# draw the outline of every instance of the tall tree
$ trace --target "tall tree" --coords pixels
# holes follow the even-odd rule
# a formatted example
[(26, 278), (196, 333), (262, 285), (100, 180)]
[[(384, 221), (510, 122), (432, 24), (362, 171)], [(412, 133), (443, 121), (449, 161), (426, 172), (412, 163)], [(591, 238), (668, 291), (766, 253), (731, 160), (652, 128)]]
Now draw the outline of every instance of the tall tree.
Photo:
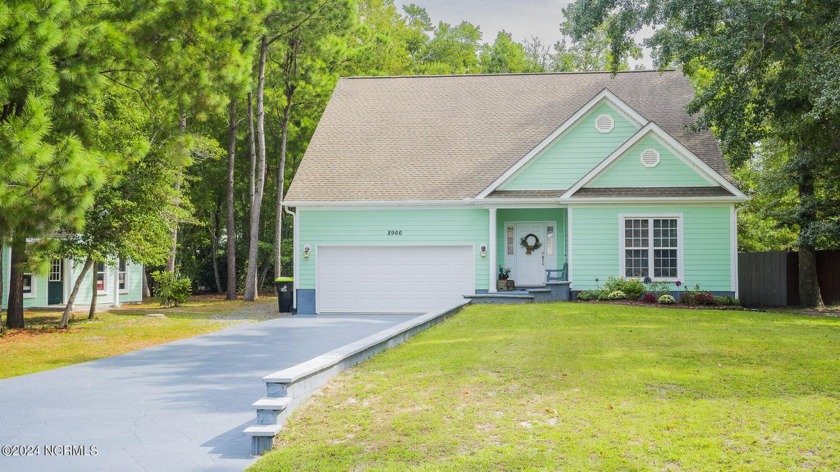
[(104, 157), (87, 139), (89, 120), (85, 119), (89, 110), (88, 100), (101, 84), (95, 67), (110, 56), (107, 45), (108, 24), (100, 21), (100, 5), (85, 2), (56, 0), (50, 2), (12, 1), (0, 9), (0, 58), (0, 143), (0, 232), (0, 237), (9, 239), (12, 250), (7, 323), (9, 327), (24, 327), (23, 308), (23, 272), (27, 270), (27, 238), (48, 236), (60, 223), (75, 228), (82, 224), (84, 212), (92, 203), (94, 193), (104, 180), (107, 165)]
[(616, 21), (610, 22), (607, 31), (613, 56), (612, 67), (616, 68), (620, 54), (631, 46), (633, 35), (646, 25), (658, 28), (647, 44), (653, 48), (655, 63), (660, 66), (676, 63), (689, 75), (705, 74), (709, 78), (698, 85), (698, 95), (689, 108), (689, 112), (702, 112), (699, 124), (715, 130), (730, 164), (738, 166), (751, 159), (757, 143), (770, 136), (790, 149), (786, 180), (797, 195), (796, 207), (791, 216), (792, 227), (798, 230), (800, 297), (804, 306), (822, 306), (815, 263), (815, 252), (821, 238), (838, 239), (838, 208), (830, 206), (837, 198), (819, 190), (837, 179), (840, 167), (840, 45), (840, 10), (834, 0), (810, 0), (799, 2), (780, 0), (736, 0), (727, 2), (679, 0), (624, 2), (616, 0), (579, 0), (569, 7), (576, 37), (582, 37), (615, 14)]

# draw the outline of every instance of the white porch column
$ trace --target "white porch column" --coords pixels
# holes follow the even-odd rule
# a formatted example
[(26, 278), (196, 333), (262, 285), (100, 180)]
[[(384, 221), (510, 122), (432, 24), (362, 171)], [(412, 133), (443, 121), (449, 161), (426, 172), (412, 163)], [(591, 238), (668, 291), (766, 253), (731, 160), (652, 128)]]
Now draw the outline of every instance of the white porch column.
[(497, 267), (497, 208), (489, 208), (489, 239), (488, 243), (489, 261), (489, 293), (496, 293)]
[(120, 303), (119, 296), (120, 298), (119, 289), (119, 259), (117, 259), (116, 264), (114, 268), (113, 299), (113, 307), (120, 307)]

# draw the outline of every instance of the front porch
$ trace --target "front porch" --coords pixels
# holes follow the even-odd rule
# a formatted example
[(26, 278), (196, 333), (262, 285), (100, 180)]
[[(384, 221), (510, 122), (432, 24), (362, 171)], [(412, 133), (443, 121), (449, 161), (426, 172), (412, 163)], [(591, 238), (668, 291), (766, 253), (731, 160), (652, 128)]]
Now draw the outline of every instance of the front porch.
[(479, 293), (464, 296), (474, 303), (525, 303), (570, 300), (570, 286), (568, 270), (569, 238), (567, 208), (553, 206), (538, 208), (489, 208), (489, 224), (491, 247), (488, 248), (491, 279), (487, 293)]

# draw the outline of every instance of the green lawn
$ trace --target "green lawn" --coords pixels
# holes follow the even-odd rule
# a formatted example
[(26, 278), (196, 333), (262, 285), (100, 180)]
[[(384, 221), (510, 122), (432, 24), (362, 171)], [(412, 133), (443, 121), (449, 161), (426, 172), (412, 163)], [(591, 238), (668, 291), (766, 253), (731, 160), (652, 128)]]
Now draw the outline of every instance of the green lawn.
[(775, 313), (648, 308), (601, 304), (567, 303), (518, 306), (471, 306), (443, 324), (337, 377), (293, 415), (276, 442), (276, 450), (261, 459), (250, 471), (307, 470), (689, 470), (840, 470), (840, 319)]
[[(76, 318), (67, 330), (57, 329), (61, 312), (41, 312), (29, 311), (25, 312), (26, 328), (4, 331), (0, 337), (0, 379), (42, 371), (120, 354), (168, 342), (218, 330), (233, 324), (277, 316), (275, 302), (268, 300), (264, 303), (250, 304), (241, 301), (225, 301), (216, 296), (195, 297), (181, 307), (162, 308), (154, 301), (141, 305), (126, 305), (122, 308), (96, 314), (96, 319), (87, 321), (87, 313), (76, 312)], [(165, 318), (147, 317), (151, 313), (165, 314)]]

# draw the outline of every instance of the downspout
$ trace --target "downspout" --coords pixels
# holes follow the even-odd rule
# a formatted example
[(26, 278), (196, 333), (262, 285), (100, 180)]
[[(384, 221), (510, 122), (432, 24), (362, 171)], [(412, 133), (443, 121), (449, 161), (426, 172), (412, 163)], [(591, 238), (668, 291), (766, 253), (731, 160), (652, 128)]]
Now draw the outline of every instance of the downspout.
[(284, 211), (293, 217), (293, 310), (296, 312), (298, 298), (297, 293), (297, 284), (299, 284), (299, 255), (298, 251), (299, 243), (299, 222), (297, 213), (290, 210), (287, 206), (283, 206)]

